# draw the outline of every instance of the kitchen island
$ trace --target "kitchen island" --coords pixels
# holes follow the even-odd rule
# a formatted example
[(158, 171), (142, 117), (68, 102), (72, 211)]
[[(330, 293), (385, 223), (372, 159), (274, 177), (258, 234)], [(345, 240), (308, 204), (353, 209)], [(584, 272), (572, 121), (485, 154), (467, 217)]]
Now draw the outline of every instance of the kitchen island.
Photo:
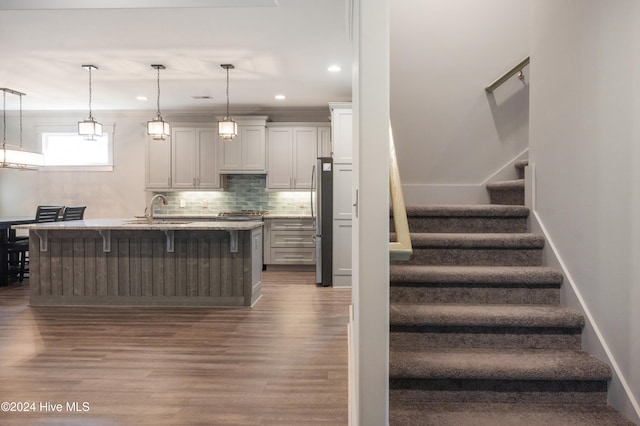
[(34, 306), (65, 305), (195, 306), (251, 306), (260, 298), (262, 282), (262, 222), (225, 222), (156, 220), (151, 223), (144, 219), (95, 219), (87, 220), (20, 225), (20, 228), (29, 230), (30, 305)]

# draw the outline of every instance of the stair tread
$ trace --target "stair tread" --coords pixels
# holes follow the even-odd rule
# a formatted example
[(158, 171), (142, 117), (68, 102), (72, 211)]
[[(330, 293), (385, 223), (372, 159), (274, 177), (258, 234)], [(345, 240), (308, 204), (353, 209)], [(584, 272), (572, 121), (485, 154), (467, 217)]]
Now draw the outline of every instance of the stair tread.
[(419, 352), (390, 350), (389, 378), (455, 379), (525, 380), (610, 380), (611, 371), (608, 365), (582, 351), (554, 349), (500, 349), (478, 348), (425, 348)]
[(421, 248), (429, 247), (436, 248), (525, 248), (538, 249), (544, 247), (545, 240), (542, 235), (527, 233), (410, 233), (411, 241), (414, 247)]
[(517, 190), (524, 189), (525, 183), (524, 179), (518, 179), (514, 180), (510, 180), (491, 182), (486, 184), (486, 188), (490, 190)]
[(633, 423), (607, 404), (540, 404), (502, 403), (420, 402), (399, 402), (393, 401), (390, 405), (390, 424), (407, 426), (430, 425), (444, 425), (505, 426), (541, 426), (552, 425), (575, 426), (633, 426)]
[(534, 305), (511, 305), (477, 304), (392, 304), (390, 308), (390, 325), (395, 326), (470, 326), (493, 327), (533, 327), (582, 328), (584, 324), (584, 317), (577, 311), (562, 306)]
[(509, 205), (494, 205), (490, 204), (476, 205), (464, 205), (419, 205), (407, 206), (406, 210), (408, 217), (514, 217), (527, 218), (530, 212), (529, 207)]
[(413, 282), (446, 283), (495, 284), (561, 284), (563, 280), (562, 274), (555, 269), (541, 266), (440, 266), (418, 265), (390, 265), (390, 282)]

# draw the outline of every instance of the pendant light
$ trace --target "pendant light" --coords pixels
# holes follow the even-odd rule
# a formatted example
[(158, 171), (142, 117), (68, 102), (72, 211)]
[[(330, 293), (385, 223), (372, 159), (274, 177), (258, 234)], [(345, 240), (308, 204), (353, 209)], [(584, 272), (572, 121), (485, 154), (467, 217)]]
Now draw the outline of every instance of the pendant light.
[[(25, 94), (11, 89), (1, 88), (3, 92), (3, 139), (2, 148), (0, 151), (0, 167), (5, 168), (11, 168), (25, 170), (34, 170), (43, 165), (43, 154), (24, 150), (22, 146), (23, 135), (22, 128), (22, 98)], [(19, 96), (20, 100), (20, 143), (19, 147), (11, 147), (6, 144), (6, 92)]]
[(96, 140), (96, 138), (102, 136), (102, 124), (98, 122), (93, 118), (92, 113), (91, 105), (92, 99), (92, 90), (91, 71), (99, 69), (93, 65), (82, 65), (82, 69), (83, 68), (89, 71), (89, 117), (83, 121), (78, 122), (78, 134), (82, 136), (87, 140)]
[(219, 122), (219, 133), (220, 137), (224, 140), (230, 140), (234, 139), (237, 134), (237, 123), (230, 117), (229, 112), (229, 69), (234, 69), (234, 66), (231, 64), (222, 64), (221, 67), (226, 69), (227, 75), (227, 84), (226, 88), (227, 104), (226, 115), (223, 120)]
[(165, 65), (157, 64), (155, 65), (151, 65), (151, 67), (157, 70), (157, 113), (156, 117), (152, 120), (147, 122), (147, 133), (152, 136), (154, 140), (164, 140), (170, 136), (171, 132), (169, 123), (163, 120), (160, 111), (160, 70), (165, 69)]

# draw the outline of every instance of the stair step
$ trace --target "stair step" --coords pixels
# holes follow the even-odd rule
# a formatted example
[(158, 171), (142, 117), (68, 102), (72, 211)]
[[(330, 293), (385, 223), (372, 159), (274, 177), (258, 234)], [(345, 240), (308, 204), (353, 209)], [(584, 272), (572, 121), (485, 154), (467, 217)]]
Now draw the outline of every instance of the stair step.
[(525, 171), (524, 170), (528, 165), (528, 159), (516, 161), (513, 166), (516, 168), (516, 172), (519, 179), (524, 179), (525, 175)]
[(560, 287), (564, 278), (561, 273), (551, 268), (538, 266), (532, 267), (444, 266), (404, 265), (390, 265), (390, 303), (414, 303), (418, 301), (424, 303), (465, 303), (540, 304), (558, 304), (560, 300)]
[(390, 309), (390, 346), (397, 350), (418, 350), (424, 348), (447, 347), (473, 347), (547, 349), (581, 349), (581, 333), (584, 322), (582, 315), (572, 309), (556, 306), (509, 305), (435, 304), (431, 305), (391, 304)]
[(486, 187), (489, 192), (491, 204), (508, 205), (524, 205), (524, 193), (525, 183), (523, 178), (515, 180), (492, 182), (488, 183)]
[(611, 372), (607, 365), (583, 352), (575, 350), (536, 349), (532, 350), (515, 349), (451, 348), (424, 349), (419, 352), (390, 350), (390, 398), (395, 401), (434, 402), (517, 402), (540, 403), (606, 403), (607, 380), (611, 379)]
[(432, 266), (410, 265), (390, 265), (390, 279), (392, 283), (427, 283), (492, 284), (533, 285), (542, 285), (553, 284), (560, 286), (563, 280), (562, 273), (553, 268), (545, 267), (512, 267), (460, 266)]
[(391, 326), (442, 326), (497, 327), (541, 327), (580, 328), (584, 327), (584, 317), (576, 311), (568, 308), (555, 306), (521, 305), (506, 305), (436, 304), (395, 304), (390, 306), (390, 320)]
[(438, 232), (457, 233), (480, 232), (527, 232), (527, 219), (529, 215), (529, 208), (522, 206), (488, 205), (444, 205), (422, 206), (407, 206), (407, 213), (410, 232)]
[(526, 233), (462, 233), (458, 234), (444, 233), (411, 233), (411, 239), (414, 251), (412, 258), (407, 264), (414, 265), (451, 265), (540, 266), (542, 262), (542, 249), (544, 245), (544, 236)]
[(551, 425), (574, 426), (633, 426), (633, 423), (609, 406), (605, 404), (552, 404), (468, 403), (441, 403), (437, 402), (427, 403), (395, 403), (392, 399), (390, 403), (389, 426), (460, 425), (489, 426), (544, 426)]
[(390, 378), (453, 379), (525, 380), (562, 380), (605, 381), (611, 379), (611, 372), (608, 365), (582, 351), (568, 350), (528, 350), (506, 349), (456, 349), (438, 348), (419, 352), (405, 351), (390, 351)]

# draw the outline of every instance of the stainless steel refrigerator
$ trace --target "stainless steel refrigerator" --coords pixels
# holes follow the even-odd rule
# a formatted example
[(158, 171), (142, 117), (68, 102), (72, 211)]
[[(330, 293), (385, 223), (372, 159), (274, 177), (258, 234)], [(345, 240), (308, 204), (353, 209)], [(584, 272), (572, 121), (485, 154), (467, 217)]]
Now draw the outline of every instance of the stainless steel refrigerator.
[(312, 171), (311, 208), (311, 213), (315, 230), (316, 262), (316, 284), (320, 286), (332, 286), (332, 243), (332, 239), (333, 189), (333, 165), (332, 158), (328, 157), (319, 157)]

